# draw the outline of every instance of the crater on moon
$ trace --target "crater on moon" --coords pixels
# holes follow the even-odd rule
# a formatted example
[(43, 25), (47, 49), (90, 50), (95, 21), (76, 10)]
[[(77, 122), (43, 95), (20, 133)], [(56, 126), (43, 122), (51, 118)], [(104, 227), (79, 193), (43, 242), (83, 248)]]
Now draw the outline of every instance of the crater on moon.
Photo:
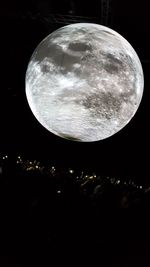
[(47, 36), (36, 48), (30, 60), (26, 74), (26, 94), (29, 105), (33, 113), (39, 122), (47, 129), (51, 132), (61, 137), (75, 141), (85, 141), (85, 142), (102, 140), (113, 135), (122, 129), (132, 118), (136, 112), (140, 104), (143, 93), (144, 81), (142, 67), (139, 59), (135, 51), (132, 47), (121, 35), (109, 28), (100, 25), (87, 23), (78, 23), (69, 25), (61, 28)]

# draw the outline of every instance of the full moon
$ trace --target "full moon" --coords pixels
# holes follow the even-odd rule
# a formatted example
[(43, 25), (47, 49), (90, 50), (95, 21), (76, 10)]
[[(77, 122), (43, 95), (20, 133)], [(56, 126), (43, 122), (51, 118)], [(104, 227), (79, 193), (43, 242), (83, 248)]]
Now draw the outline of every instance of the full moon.
[(136, 112), (140, 104), (143, 94), (144, 80), (142, 67), (139, 59), (135, 51), (128, 41), (115, 31), (107, 27), (96, 24), (86, 23), (77, 23), (60, 28), (49, 35), (37, 46), (29, 62), (26, 74), (26, 94), (29, 105), (36, 119), (47, 129), (56, 135), (70, 140), (88, 142), (102, 140), (115, 134), (128, 124)]

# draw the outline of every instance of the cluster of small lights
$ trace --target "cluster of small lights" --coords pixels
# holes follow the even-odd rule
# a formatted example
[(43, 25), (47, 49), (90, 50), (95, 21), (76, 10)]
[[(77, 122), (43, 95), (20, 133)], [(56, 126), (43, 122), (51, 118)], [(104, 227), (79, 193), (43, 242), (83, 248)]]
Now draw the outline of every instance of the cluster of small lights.
[(18, 155), (16, 163), (19, 164), (21, 164), (23, 162), (20, 155), (19, 157)]
[(7, 160), (8, 159), (8, 155), (3, 155), (2, 158), (3, 160)]
[[(65, 169), (62, 171), (58, 170), (53, 164), (49, 164), (48, 166), (44, 165), (42, 165), (40, 161), (35, 160), (29, 160), (23, 159), (22, 155), (18, 155), (16, 159), (16, 164), (20, 166), (22, 170), (27, 171), (25, 172), (35, 171), (39, 171), (43, 173), (49, 174), (51, 176), (56, 176), (61, 174), (67, 174), (67, 173), (76, 180), (76, 182), (80, 183), (81, 187), (84, 187), (85, 185), (93, 183), (97, 181), (103, 180), (107, 180), (112, 184), (118, 186), (122, 185), (126, 186), (130, 186), (134, 187), (139, 190), (144, 190), (144, 192), (148, 192), (150, 191), (150, 187), (146, 188), (144, 186), (135, 184), (133, 179), (124, 179), (124, 181), (115, 177), (108, 177), (110, 176), (104, 177), (100, 177), (102, 176), (95, 174), (97, 173), (89, 173), (89, 174), (85, 171), (76, 171), (72, 168)], [(0, 157), (1, 161), (5, 161), (9, 159), (9, 155), (3, 155)], [(60, 194), (62, 190), (58, 190), (57, 193)]]
[(36, 160), (30, 161), (32, 160), (23, 160), (23, 159), (19, 154), (17, 157), (16, 164), (20, 166), (21, 166), (22, 169), (26, 171), (33, 171), (38, 170), (42, 171), (43, 169), (43, 168), (40, 163), (40, 162)]

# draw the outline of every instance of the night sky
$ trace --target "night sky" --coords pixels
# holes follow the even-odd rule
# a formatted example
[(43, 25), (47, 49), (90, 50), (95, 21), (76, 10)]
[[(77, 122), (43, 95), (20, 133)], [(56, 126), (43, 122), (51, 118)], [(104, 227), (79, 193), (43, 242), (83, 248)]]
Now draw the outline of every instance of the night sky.
[[(145, 0), (141, 1), (130, 0), (122, 1), (116, 0), (108, 1), (109, 7), (101, 7), (101, 1), (94, 0), (90, 1), (53, 0), (12, 1), (7, 0), (1, 1), (0, 8), (1, 40), (0, 44), (1, 58), (1, 84), (0, 88), (1, 110), (0, 153), (9, 155), (12, 159), (21, 154), (25, 159), (34, 159), (44, 162), (50, 161), (61, 167), (70, 167), (78, 169), (93, 170), (104, 175), (124, 177), (134, 177), (136, 183), (150, 185), (150, 166), (149, 162), (150, 140), (149, 116), (150, 84), (150, 26), (149, 2)], [(41, 40), (53, 31), (72, 22), (89, 22), (102, 24), (110, 27), (126, 38), (136, 51), (142, 63), (145, 81), (143, 98), (137, 113), (127, 126), (110, 138), (97, 142), (85, 143), (66, 140), (52, 134), (40, 125), (30, 110), (25, 94), (25, 75), (28, 63), (34, 50)], [(103, 211), (107, 219), (107, 225), (103, 219), (99, 226), (100, 214), (97, 215), (97, 208), (93, 209), (88, 199), (81, 198), (75, 193), (79, 191), (70, 185), (66, 187), (67, 195), (63, 200), (61, 206), (51, 190), (51, 197), (40, 202), (37, 193), (42, 188), (41, 196), (48, 195), (47, 186), (57, 187), (57, 183), (52, 184), (47, 183), (38, 184), (34, 180), (31, 191), (27, 188), (30, 184), (30, 177), (27, 176), (27, 184), (18, 182), (18, 172), (15, 181), (12, 174), (10, 185), (4, 182), (2, 189), (4, 198), (4, 205), (2, 205), (2, 216), (6, 215), (8, 226), (5, 226), (6, 238), (5, 251), (2, 255), (2, 266), (11, 266), (16, 263), (21, 264), (16, 266), (29, 266), (24, 260), (32, 256), (33, 263), (40, 249), (38, 245), (44, 240), (44, 251), (40, 259), (42, 265), (42, 257), (46, 258), (50, 266), (54, 266), (48, 256), (48, 241), (54, 252), (52, 259), (57, 259), (57, 251), (60, 256), (59, 261), (65, 262), (65, 258), (69, 264), (69, 253), (73, 258), (80, 257), (84, 260), (90, 252), (89, 244), (93, 247), (91, 257), (98, 261), (100, 266), (113, 266), (117, 267), (140, 266), (144, 267), (150, 265), (149, 253), (150, 245), (145, 242), (145, 236), (150, 236), (146, 231), (143, 233), (138, 227), (134, 228), (140, 216), (146, 221), (147, 217), (142, 213), (141, 205), (139, 214), (137, 209), (134, 215), (129, 215), (132, 210), (128, 211), (128, 221), (125, 213), (121, 213), (118, 222), (131, 231), (128, 237), (132, 236), (130, 241), (126, 239), (125, 234), (127, 230), (122, 235), (122, 227), (119, 226), (118, 235), (123, 236), (125, 242), (118, 238), (116, 247), (112, 244), (116, 234), (111, 232), (112, 227), (117, 231), (116, 223), (118, 219), (114, 222), (113, 217), (116, 211), (112, 214), (110, 206), (108, 214)], [(13, 224), (18, 224), (17, 241), (23, 244), (24, 239), (23, 253), (18, 250), (21, 256), (18, 261), (17, 253), (11, 252), (15, 235), (13, 231)], [(29, 224), (29, 232), (33, 233), (31, 242), (25, 236), (28, 231), (24, 229), (25, 225), (14, 219), (11, 227), (8, 222), (19, 213), (23, 214), (21, 218)], [(137, 244), (144, 244), (144, 256), (135, 264), (134, 256), (141, 253), (140, 246), (136, 245), (136, 234), (140, 231), (140, 238)], [(30, 217), (27, 202), (26, 192), (32, 197), (34, 209), (31, 224), (29, 222)], [(99, 229), (101, 227), (105, 227), (106, 233), (106, 242), (101, 243)], [(50, 239), (43, 238), (40, 227), (45, 228), (50, 234)], [(47, 214), (48, 208), (52, 209), (51, 216), (55, 217), (52, 223)], [(77, 241), (79, 250), (76, 257), (72, 252), (77, 250), (75, 243)], [(30, 242), (28, 257), (25, 256), (26, 246)], [(110, 251), (112, 262), (107, 259), (107, 249)], [(9, 206), (9, 201), (18, 206), (13, 211), (13, 206)], [(116, 250), (119, 250), (118, 263), (115, 257)], [(27, 191), (20, 191), (20, 187), (25, 187)], [(34, 182), (39, 189), (34, 191)], [(95, 230), (93, 236), (90, 226)], [(76, 226), (80, 235), (76, 235)], [(118, 242), (122, 242), (122, 251)], [(102, 253), (99, 257), (99, 245)], [(13, 201), (14, 193), (18, 196)], [(8, 208), (8, 215), (3, 211)], [(49, 231), (48, 222), (52, 224)], [(130, 226), (135, 230), (133, 235)], [(19, 200), (24, 206), (18, 205)], [(41, 204), (36, 207), (36, 201)], [(68, 243), (64, 246), (65, 238)], [(127, 250), (127, 259), (124, 255)], [(72, 203), (70, 209), (68, 202)], [(59, 245), (55, 242), (59, 239)], [(20, 247), (16, 245), (16, 251)], [(67, 216), (66, 221), (62, 218)], [(102, 260), (106, 263), (101, 265)], [(24, 181), (26, 176), (22, 175)], [(148, 212), (148, 202), (146, 207)], [(52, 203), (49, 208), (48, 203)], [(53, 210), (58, 209), (58, 213)], [(67, 213), (71, 213), (70, 218)], [(55, 229), (53, 234), (52, 227)], [(36, 236), (38, 232), (40, 237)], [(2, 239), (5, 240), (5, 234)]]

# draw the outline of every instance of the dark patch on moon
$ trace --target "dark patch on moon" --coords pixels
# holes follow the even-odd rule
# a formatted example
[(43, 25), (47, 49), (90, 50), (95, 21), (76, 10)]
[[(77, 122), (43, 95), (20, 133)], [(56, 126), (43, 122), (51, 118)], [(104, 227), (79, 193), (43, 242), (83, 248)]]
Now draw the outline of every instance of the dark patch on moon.
[(122, 65), (122, 61), (121, 60), (117, 58), (113, 55), (109, 53), (106, 54), (107, 59), (110, 59), (108, 60), (116, 64), (121, 65)]
[(109, 63), (105, 64), (103, 65), (105, 66), (103, 66), (106, 71), (111, 74), (114, 74), (119, 72), (119, 67), (116, 65)]
[(41, 66), (41, 70), (45, 75), (45, 73), (49, 73), (50, 69), (50, 68), (46, 63)]
[(75, 43), (70, 43), (68, 49), (69, 49), (76, 52), (80, 52), (91, 51), (92, 50), (91, 46), (85, 43), (77, 42), (73, 42)]
[(62, 132), (60, 136), (64, 138), (64, 139), (68, 139), (68, 140), (81, 142), (82, 140), (79, 138), (77, 138), (67, 134), (62, 134)]
[(123, 67), (124, 69), (123, 62), (119, 59), (117, 58), (113, 55), (109, 53), (104, 55), (105, 59), (106, 64), (105, 62), (103, 65), (103, 67), (108, 73), (113, 74), (118, 73)]
[(102, 32), (106, 34), (111, 35), (116, 37), (113, 33), (103, 30)]

